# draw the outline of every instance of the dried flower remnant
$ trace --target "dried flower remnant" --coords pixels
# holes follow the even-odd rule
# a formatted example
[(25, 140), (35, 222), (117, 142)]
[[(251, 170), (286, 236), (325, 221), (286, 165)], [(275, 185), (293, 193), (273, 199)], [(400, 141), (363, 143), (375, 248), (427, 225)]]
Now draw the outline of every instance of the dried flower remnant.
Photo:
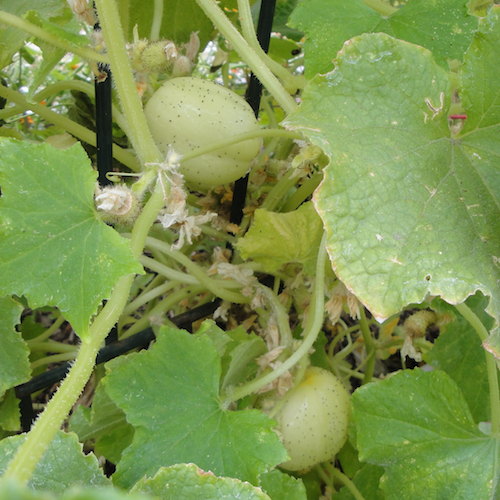
[(360, 315), (359, 302), (355, 295), (347, 289), (343, 283), (339, 282), (328, 294), (330, 298), (325, 305), (325, 309), (332, 324), (336, 324), (339, 319), (342, 312), (344, 303), (346, 303), (351, 317), (354, 319), (360, 319)]
[(137, 194), (131, 190), (131, 188), (124, 184), (120, 184), (113, 186), (109, 186), (102, 188), (97, 185), (95, 195), (96, 208), (103, 216), (106, 221), (110, 223), (117, 223), (123, 225), (130, 225), (135, 221), (140, 212), (141, 204)]

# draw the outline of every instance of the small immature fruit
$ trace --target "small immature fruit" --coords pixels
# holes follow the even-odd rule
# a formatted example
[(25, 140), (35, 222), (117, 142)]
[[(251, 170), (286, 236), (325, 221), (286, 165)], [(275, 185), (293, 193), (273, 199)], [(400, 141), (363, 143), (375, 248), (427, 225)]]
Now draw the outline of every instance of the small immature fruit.
[[(192, 77), (180, 77), (169, 80), (157, 90), (145, 106), (145, 113), (153, 138), (162, 152), (166, 155), (170, 144), (176, 152), (183, 154), (235, 135), (259, 129), (258, 123), (250, 106), (239, 96), (226, 88), (209, 81)], [(187, 161), (181, 164), (180, 172), (184, 175), (187, 184), (197, 189), (204, 190), (234, 181), (246, 174), (253, 160), (259, 152), (262, 144), (261, 139), (251, 139)]]
[(339, 379), (329, 371), (316, 367), (312, 367), (307, 370), (303, 379), (274, 418), (278, 421), (282, 440), (292, 460), (280, 464), (282, 468), (289, 470), (301, 470), (331, 459), (343, 446), (347, 438), (347, 431), (350, 414), (350, 396)]

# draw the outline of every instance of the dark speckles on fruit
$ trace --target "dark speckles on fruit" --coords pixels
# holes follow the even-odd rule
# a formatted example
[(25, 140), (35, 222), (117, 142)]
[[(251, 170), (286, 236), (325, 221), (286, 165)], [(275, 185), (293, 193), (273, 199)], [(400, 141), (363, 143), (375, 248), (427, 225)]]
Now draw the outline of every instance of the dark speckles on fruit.
[[(145, 112), (153, 137), (166, 156), (169, 144), (175, 141), (174, 150), (182, 154), (235, 135), (259, 129), (259, 126), (249, 105), (240, 97), (231, 91), (209, 81), (188, 77), (182, 77), (167, 81), (153, 96), (146, 105)], [(252, 139), (186, 162), (181, 164), (181, 171), (189, 185), (202, 190), (236, 180), (247, 172), (252, 161), (260, 150), (262, 143), (261, 139)]]
[(281, 465), (284, 469), (293, 470), (301, 470), (330, 459), (338, 452), (343, 445), (347, 437), (347, 429), (350, 413), (350, 402), (349, 395), (339, 380), (328, 371), (314, 367), (307, 370), (303, 380), (294, 391), (290, 398), (283, 406), (275, 417), (279, 424), (282, 440), (289, 453), (291, 460)]

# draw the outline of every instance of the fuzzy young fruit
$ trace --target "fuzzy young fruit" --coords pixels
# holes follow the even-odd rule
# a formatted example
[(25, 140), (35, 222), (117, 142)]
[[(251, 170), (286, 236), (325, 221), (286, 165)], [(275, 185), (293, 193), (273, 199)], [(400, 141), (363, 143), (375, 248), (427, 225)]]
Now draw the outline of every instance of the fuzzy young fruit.
[(350, 396), (338, 378), (330, 372), (317, 367), (312, 367), (307, 370), (303, 379), (274, 418), (278, 421), (283, 443), (292, 459), (280, 465), (286, 470), (300, 470), (308, 468), (316, 464), (332, 459), (344, 444), (347, 438), (347, 431), (350, 414)]
[[(153, 138), (162, 152), (166, 155), (170, 144), (176, 152), (182, 154), (235, 135), (260, 129), (258, 123), (250, 106), (239, 96), (226, 88), (209, 81), (191, 77), (180, 77), (169, 80), (157, 90), (145, 106), (145, 113)], [(261, 139), (252, 139), (213, 152), (182, 163), (180, 170), (189, 185), (194, 188), (204, 190), (234, 181), (246, 174), (253, 160), (259, 152), (262, 144)]]

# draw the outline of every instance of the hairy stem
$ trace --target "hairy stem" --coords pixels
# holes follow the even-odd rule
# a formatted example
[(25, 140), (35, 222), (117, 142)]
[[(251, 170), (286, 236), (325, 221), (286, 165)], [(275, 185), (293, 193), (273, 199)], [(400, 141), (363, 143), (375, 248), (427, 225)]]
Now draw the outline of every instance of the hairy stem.
[[(493, 436), (498, 436), (500, 432), (500, 398), (497, 369), (496, 363), (493, 355), (489, 352), (485, 350), (486, 362), (489, 385), (490, 393), (491, 419), (491, 430)], [(470, 324), (479, 336), (482, 342), (486, 341), (489, 337), (489, 333), (483, 324), (473, 311), (464, 303), (455, 305), (455, 307)]]
[[(0, 481), (14, 478), (21, 483), (25, 483), (30, 479), (37, 464), (44, 454), (53, 438), (79, 396), (92, 373), (98, 351), (104, 339), (119, 318), (127, 302), (134, 275), (121, 277), (114, 288), (111, 297), (90, 327), (89, 341), (82, 343), (74, 364), (58, 390), (50, 401), (9, 464)], [(163, 206), (163, 198), (161, 190), (157, 190), (151, 197), (137, 221), (132, 232), (130, 244), (133, 254), (137, 257), (142, 252), (147, 232)]]
[(129, 138), (137, 155), (142, 163), (162, 161), (162, 157), (151, 135), (143, 112), (141, 100), (137, 92), (132, 70), (126, 48), (126, 40), (121, 26), (116, 0), (96, 0), (95, 2), (112, 70), (115, 83), (123, 112), (130, 127), (128, 127)]

